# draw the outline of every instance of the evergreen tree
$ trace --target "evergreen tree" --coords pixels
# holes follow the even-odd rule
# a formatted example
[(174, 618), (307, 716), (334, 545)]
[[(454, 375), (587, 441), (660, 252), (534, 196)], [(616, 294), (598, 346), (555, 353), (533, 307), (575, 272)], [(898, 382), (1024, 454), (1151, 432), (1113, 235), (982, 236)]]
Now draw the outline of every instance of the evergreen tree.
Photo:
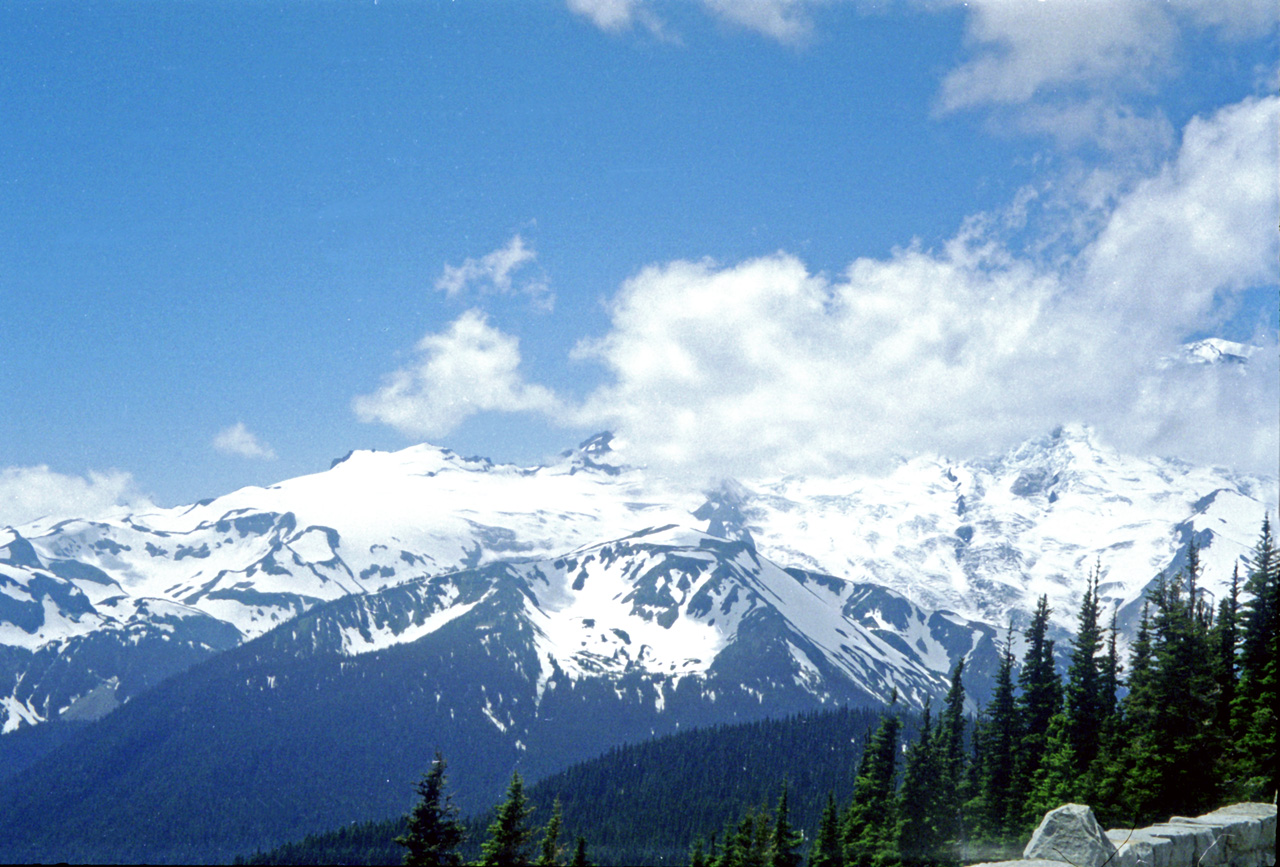
[(936, 821), (944, 846), (943, 852), (939, 854), (939, 864), (959, 863), (965, 844), (965, 824), (963, 806), (968, 798), (967, 752), (965, 741), (965, 723), (963, 674), (965, 662), (962, 657), (956, 664), (951, 676), (951, 683), (939, 721), (937, 733), (937, 758), (940, 773), (939, 810)]
[(1023, 819), (1033, 826), (1048, 811), (1077, 799), (1077, 777), (1075, 769), (1077, 765), (1069, 733), (1069, 723), (1065, 713), (1058, 713), (1051, 718), (1046, 738), (1044, 759), (1034, 778)]
[(898, 846), (901, 862), (908, 867), (924, 867), (940, 862), (944, 847), (944, 839), (939, 827), (939, 818), (943, 810), (942, 773), (938, 749), (938, 735), (932, 724), (930, 705), (925, 705), (919, 737), (907, 750), (902, 784), (898, 799)]
[(975, 728), (975, 786), (977, 793), (974, 804), (976, 833), (986, 842), (1004, 846), (1020, 831), (1021, 817), (1015, 799), (1016, 754), (1021, 740), (1020, 722), (1013, 687), (1013, 632), (1011, 622), (996, 679), (996, 687), (981, 725)]
[(559, 838), (562, 822), (562, 807), (559, 799), (554, 800), (553, 813), (545, 829), (540, 849), (540, 854), (536, 863), (537, 867), (561, 867), (560, 856)]
[(430, 768), (416, 786), (420, 800), (409, 815), (405, 834), (395, 837), (395, 843), (405, 848), (403, 864), (418, 867), (446, 867), (463, 863), (456, 850), (463, 840), (462, 824), (457, 819), (458, 812), (448, 795), (444, 793), (446, 762), (438, 751)]
[(1101, 661), (1100, 675), (1101, 679), (1101, 711), (1104, 728), (1118, 713), (1118, 699), (1121, 682), (1121, 673), (1123, 668), (1119, 660), (1118, 641), (1117, 610), (1113, 609), (1107, 631), (1107, 652)]
[(523, 792), (523, 785), (518, 772), (514, 772), (508, 788), (506, 801), (498, 808), (497, 816), (488, 828), (489, 838), (483, 845), (481, 864), (485, 867), (518, 867), (529, 862), (529, 850), (533, 832), (528, 823), (532, 810), (528, 805)]
[(1261, 537), (1254, 550), (1249, 576), (1245, 585), (1246, 601), (1241, 605), (1239, 675), (1233, 711), (1234, 726), (1239, 740), (1235, 763), (1241, 780), (1237, 785), (1238, 793), (1256, 800), (1272, 800), (1280, 786), (1277, 771), (1276, 729), (1276, 706), (1280, 698), (1277, 689), (1277, 613), (1280, 609), (1280, 556), (1268, 515), (1263, 522)]
[(1232, 739), (1232, 719), (1231, 712), (1236, 692), (1237, 676), (1237, 645), (1239, 641), (1238, 619), (1239, 607), (1239, 569), (1237, 564), (1233, 569), (1229, 593), (1220, 602), (1210, 639), (1215, 657), (1215, 674), (1217, 703), (1215, 716), (1217, 729), (1229, 743)]
[(1083, 776), (1098, 753), (1103, 719), (1103, 689), (1098, 654), (1102, 647), (1097, 590), (1100, 566), (1095, 566), (1089, 577), (1082, 601), (1066, 687), (1066, 733), (1071, 746), (1074, 765), (1073, 772), (1076, 776)]
[(700, 837), (695, 841), (690, 858), (690, 867), (707, 867), (706, 857), (704, 853), (704, 841)]
[(790, 823), (787, 786), (784, 780), (775, 815), (772, 839), (769, 846), (769, 867), (799, 867), (803, 859), (799, 853), (799, 848), (803, 842), (803, 836), (794, 829)]
[(809, 867), (844, 867), (843, 848), (841, 843), (838, 814), (834, 796), (829, 793), (826, 804), (822, 813), (818, 831), (809, 859)]
[(1033, 783), (1039, 772), (1046, 753), (1048, 732), (1052, 718), (1060, 712), (1062, 704), (1062, 687), (1054, 659), (1054, 641), (1047, 636), (1051, 611), (1047, 603), (1047, 596), (1041, 596), (1025, 635), (1027, 646), (1018, 680), (1019, 684), (1018, 714), (1021, 728), (1021, 745), (1017, 753), (1017, 765), (1013, 798), (1015, 803), (1026, 804), (1030, 799)]
[(571, 863), (571, 867), (591, 867), (586, 852), (586, 842), (584, 836), (578, 835), (576, 839), (574, 855)]
[(898, 742), (901, 723), (891, 703), (890, 711), (882, 717), (880, 724), (864, 750), (862, 765), (855, 783), (852, 803), (846, 812), (841, 833), (844, 850), (844, 862), (847, 867), (868, 867), (892, 858), (896, 849), (895, 831), (896, 827), (894, 788)]

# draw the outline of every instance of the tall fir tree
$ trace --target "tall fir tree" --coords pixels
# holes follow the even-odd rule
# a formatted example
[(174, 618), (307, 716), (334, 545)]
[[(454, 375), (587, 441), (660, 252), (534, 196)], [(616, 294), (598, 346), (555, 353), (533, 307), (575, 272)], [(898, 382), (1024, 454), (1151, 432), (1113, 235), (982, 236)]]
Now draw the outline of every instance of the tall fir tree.
[(544, 831), (540, 849), (539, 857), (536, 863), (537, 867), (561, 867), (559, 837), (562, 824), (562, 808), (559, 798), (555, 798), (552, 815)]
[(964, 805), (969, 798), (967, 766), (965, 696), (963, 681), (965, 661), (962, 657), (956, 664), (951, 675), (951, 682), (939, 720), (936, 738), (941, 787), (939, 797), (937, 823), (938, 831), (943, 841), (939, 864), (959, 864), (966, 844)]
[(827, 800), (822, 813), (817, 834), (808, 861), (809, 867), (844, 867), (843, 848), (840, 837), (840, 823), (834, 795), (828, 792)]
[(1101, 741), (1103, 714), (1103, 690), (1098, 655), (1103, 645), (1099, 619), (1099, 606), (1097, 594), (1101, 565), (1096, 565), (1090, 574), (1081, 605), (1066, 686), (1066, 734), (1071, 746), (1074, 765), (1073, 772), (1078, 778), (1083, 776), (1097, 755)]
[(415, 867), (453, 867), (462, 863), (457, 850), (463, 839), (463, 830), (458, 818), (458, 811), (444, 790), (446, 782), (446, 762), (438, 751), (430, 768), (415, 787), (420, 799), (408, 816), (405, 833), (396, 837), (394, 842), (405, 848), (403, 863)]
[(1021, 727), (1013, 686), (1013, 627), (1010, 623), (993, 694), (981, 725), (975, 728), (974, 775), (977, 794), (974, 800), (974, 830), (977, 837), (991, 850), (1004, 855), (1022, 827), (1015, 797), (1016, 759), (1021, 740)]
[(1236, 787), (1238, 794), (1257, 800), (1273, 800), (1280, 786), (1277, 769), (1276, 731), (1278, 726), (1276, 707), (1280, 700), (1277, 683), (1277, 614), (1280, 610), (1280, 557), (1268, 515), (1264, 520), (1260, 539), (1255, 547), (1245, 588), (1246, 599), (1240, 606), (1240, 638), (1239, 677), (1233, 708), (1233, 724), (1238, 740), (1234, 766), (1240, 780)]
[(901, 721), (892, 702), (891, 706), (867, 744), (855, 784), (852, 802), (846, 812), (841, 830), (845, 867), (869, 867), (894, 860), (896, 856), (895, 775)]
[(787, 785), (784, 781), (775, 814), (772, 838), (769, 847), (769, 867), (800, 867), (803, 859), (799, 851), (804, 837), (791, 825)]
[(577, 835), (575, 843), (574, 855), (570, 863), (570, 867), (591, 867), (587, 854), (586, 841), (583, 836)]
[(898, 795), (898, 846), (901, 863), (907, 867), (924, 867), (938, 863), (944, 853), (944, 841), (939, 826), (939, 817), (942, 811), (942, 772), (938, 749), (937, 729), (933, 726), (930, 705), (925, 703), (919, 736), (907, 749), (902, 783)]
[[(1021, 743), (1017, 755), (1017, 767), (1015, 775), (1014, 802), (1025, 806), (1030, 801), (1031, 789), (1045, 759), (1050, 722), (1062, 707), (1062, 686), (1054, 658), (1054, 641), (1048, 637), (1051, 610), (1045, 595), (1038, 602), (1031, 621), (1024, 633), (1026, 648), (1018, 680), (1020, 694), (1017, 705), (1021, 728)], [(1039, 821), (1039, 816), (1027, 816), (1024, 810), (1023, 823)]]
[(497, 815), (488, 828), (489, 837), (483, 845), (481, 864), (485, 867), (518, 867), (529, 864), (531, 843), (534, 832), (528, 823), (532, 810), (523, 794), (523, 784), (518, 772), (513, 772), (504, 803), (498, 808)]
[(1239, 642), (1238, 618), (1239, 610), (1239, 568), (1237, 563), (1234, 567), (1229, 591), (1220, 601), (1210, 640), (1215, 660), (1216, 704), (1216, 728), (1229, 743), (1233, 738), (1232, 709), (1236, 692), (1237, 678), (1237, 646)]

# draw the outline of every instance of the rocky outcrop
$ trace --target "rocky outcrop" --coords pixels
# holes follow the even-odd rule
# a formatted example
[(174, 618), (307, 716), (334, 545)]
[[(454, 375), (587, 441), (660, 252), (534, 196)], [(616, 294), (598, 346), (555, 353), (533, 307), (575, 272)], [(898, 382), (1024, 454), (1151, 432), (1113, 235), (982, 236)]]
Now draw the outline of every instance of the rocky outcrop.
[(1138, 829), (1114, 829), (1102, 832), (1089, 807), (1072, 804), (1057, 808), (1046, 815), (1028, 843), (1022, 860), (991, 863), (980, 867), (1061, 867), (1066, 863), (1078, 867), (1275, 867), (1277, 808), (1275, 804), (1243, 803), (1229, 806), (1198, 817), (1173, 817), (1167, 822)]

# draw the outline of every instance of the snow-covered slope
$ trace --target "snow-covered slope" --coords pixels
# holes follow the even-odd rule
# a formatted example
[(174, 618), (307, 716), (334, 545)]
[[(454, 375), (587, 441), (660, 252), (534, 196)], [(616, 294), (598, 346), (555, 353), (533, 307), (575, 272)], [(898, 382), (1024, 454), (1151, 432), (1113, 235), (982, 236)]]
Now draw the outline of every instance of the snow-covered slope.
[[(287, 621), (323, 602), (500, 562), (524, 570), (651, 527), (672, 525), (747, 544), (745, 551), (784, 568), (827, 575), (868, 588), (885, 587), (914, 604), (941, 629), (948, 616), (998, 627), (1023, 620), (1039, 595), (1048, 593), (1059, 627), (1070, 628), (1087, 570), (1101, 562), (1104, 602), (1129, 611), (1159, 571), (1176, 567), (1191, 538), (1202, 546), (1206, 588), (1218, 593), (1254, 542), (1264, 512), (1275, 509), (1276, 482), (1163, 460), (1129, 458), (1104, 447), (1087, 428), (1067, 427), (985, 461), (956, 462), (930, 456), (906, 460), (886, 477), (799, 478), (734, 482), (704, 496), (678, 492), (622, 460), (603, 434), (541, 468), (497, 465), (423, 444), (394, 453), (354, 452), (326, 471), (177, 508), (100, 521), (37, 522), (0, 533), (0, 728), (112, 707), (166, 674)], [(563, 616), (552, 595), (539, 608), (546, 651), (564, 671), (588, 671), (573, 651), (589, 607), (622, 604), (584, 591), (563, 604), (580, 613)], [(856, 653), (829, 657), (833, 666), (852, 666), (879, 639), (917, 647), (918, 623), (869, 615)], [(712, 634), (682, 618), (677, 632), (664, 630), (648, 652), (681, 670), (680, 643), (689, 642), (706, 659)], [(834, 626), (813, 611), (796, 621), (798, 634), (830, 649)], [(837, 613), (852, 597), (849, 586), (818, 596)], [(145, 660), (149, 676), (127, 676), (128, 659)], [(642, 569), (645, 555), (637, 553), (616, 569)], [(599, 652), (618, 650), (605, 633)], [(43, 659), (61, 660), (56, 678)]]

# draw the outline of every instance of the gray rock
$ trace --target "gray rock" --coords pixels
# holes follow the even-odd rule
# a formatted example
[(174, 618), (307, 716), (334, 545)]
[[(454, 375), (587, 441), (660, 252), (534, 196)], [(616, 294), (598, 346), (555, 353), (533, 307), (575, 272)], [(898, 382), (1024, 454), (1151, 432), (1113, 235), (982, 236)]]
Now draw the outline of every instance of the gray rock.
[(1046, 814), (1024, 851), (1024, 861), (1036, 859), (1064, 862), (1080, 867), (1101, 867), (1115, 861), (1117, 853), (1116, 847), (1098, 824), (1090, 808), (1085, 805), (1067, 804)]
[(1112, 864), (1118, 863), (1118, 867), (1135, 867), (1140, 864), (1144, 867), (1184, 867), (1173, 862), (1174, 846), (1173, 841), (1166, 837), (1151, 834), (1147, 828), (1133, 830), (1121, 829), (1107, 831), (1108, 839), (1118, 848), (1117, 860)]

